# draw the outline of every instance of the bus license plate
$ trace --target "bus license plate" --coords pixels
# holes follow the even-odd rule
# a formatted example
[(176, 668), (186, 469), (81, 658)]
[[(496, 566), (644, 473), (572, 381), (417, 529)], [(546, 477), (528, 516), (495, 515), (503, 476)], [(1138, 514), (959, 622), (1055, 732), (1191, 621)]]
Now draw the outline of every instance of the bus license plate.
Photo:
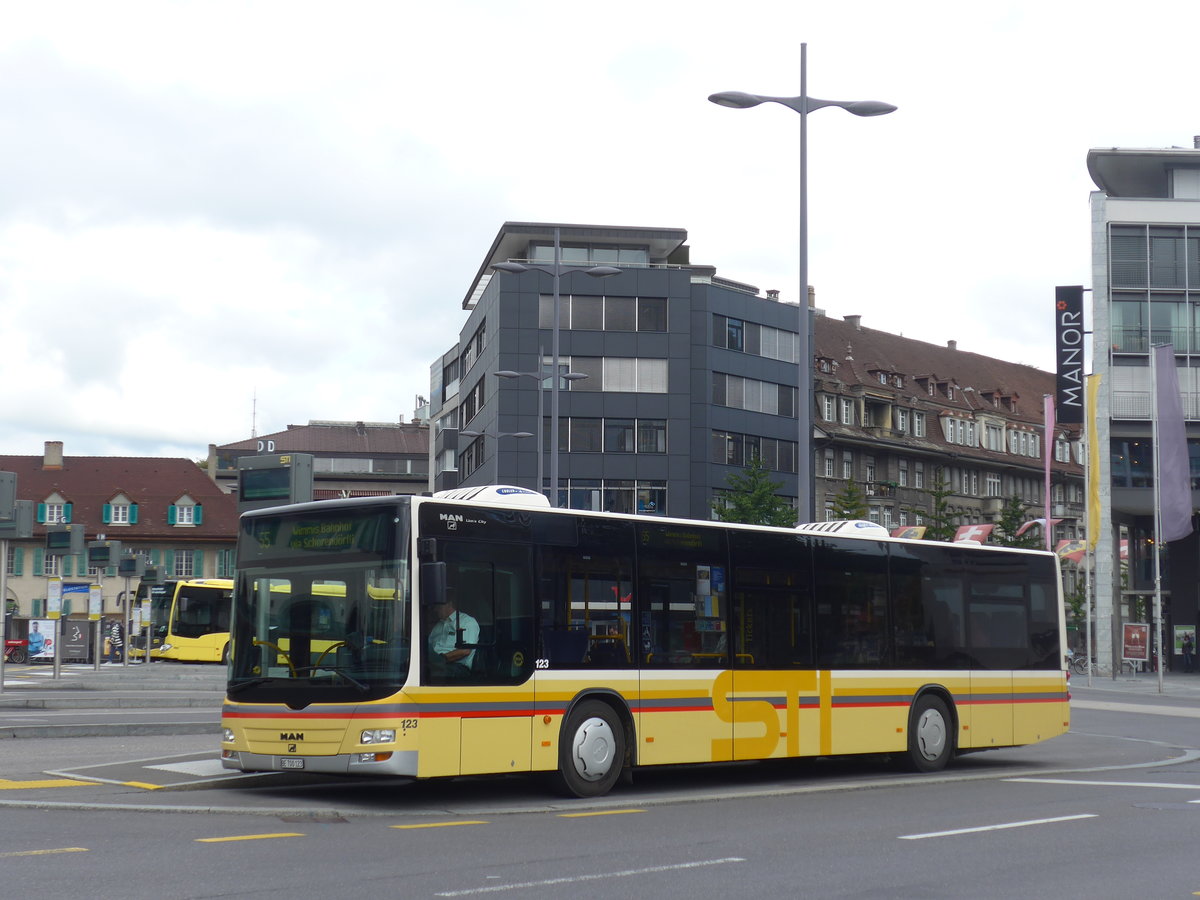
[(289, 758), (285, 757), (280, 759), (280, 765), (282, 769), (304, 769), (304, 759), (300, 758)]

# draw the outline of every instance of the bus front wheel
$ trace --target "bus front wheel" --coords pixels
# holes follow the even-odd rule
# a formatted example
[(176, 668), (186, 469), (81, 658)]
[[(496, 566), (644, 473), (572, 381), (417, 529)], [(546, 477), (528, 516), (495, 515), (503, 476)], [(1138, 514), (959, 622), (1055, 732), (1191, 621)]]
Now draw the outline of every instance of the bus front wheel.
[(954, 734), (951, 715), (943, 699), (933, 695), (924, 695), (915, 702), (911, 710), (908, 740), (908, 762), (912, 769), (921, 772), (941, 771), (947, 764), (954, 750)]
[(568, 796), (587, 797), (602, 796), (608, 792), (621, 774), (625, 757), (625, 731), (612, 707), (602, 702), (591, 700), (579, 704), (571, 713), (564, 723), (560, 739), (558, 776), (559, 786)]

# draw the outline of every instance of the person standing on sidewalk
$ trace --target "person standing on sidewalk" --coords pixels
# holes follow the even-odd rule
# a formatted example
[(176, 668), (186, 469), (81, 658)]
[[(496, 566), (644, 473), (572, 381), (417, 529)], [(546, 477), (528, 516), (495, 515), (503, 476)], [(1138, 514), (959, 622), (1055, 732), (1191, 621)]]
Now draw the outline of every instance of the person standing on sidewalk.
[(1189, 673), (1193, 672), (1195, 655), (1195, 642), (1193, 633), (1185, 633), (1183, 637), (1181, 649), (1182, 651), (1184, 667), (1184, 672)]
[(107, 631), (107, 635), (109, 643), (109, 659), (106, 661), (116, 664), (121, 662), (123, 649), (123, 629), (119, 619), (112, 619)]

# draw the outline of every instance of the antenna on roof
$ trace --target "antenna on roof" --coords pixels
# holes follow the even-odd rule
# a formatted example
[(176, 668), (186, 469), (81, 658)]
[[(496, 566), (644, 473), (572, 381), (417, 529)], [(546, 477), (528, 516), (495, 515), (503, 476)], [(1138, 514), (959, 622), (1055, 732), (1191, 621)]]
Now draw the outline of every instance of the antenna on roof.
[(252, 439), (257, 437), (256, 424), (256, 408), (257, 404), (256, 387), (252, 394), (252, 412), (251, 435)]

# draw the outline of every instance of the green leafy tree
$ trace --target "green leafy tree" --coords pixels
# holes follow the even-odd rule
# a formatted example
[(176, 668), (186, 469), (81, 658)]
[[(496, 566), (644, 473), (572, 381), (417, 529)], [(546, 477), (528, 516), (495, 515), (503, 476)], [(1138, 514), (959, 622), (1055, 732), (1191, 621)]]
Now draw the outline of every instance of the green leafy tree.
[(1025, 522), (1028, 511), (1026, 506), (1018, 496), (1014, 495), (1006, 501), (997, 520), (991, 537), (993, 542), (1002, 546), (1026, 548), (1036, 548), (1043, 545), (1039, 537), (1040, 532), (1032, 528), (1020, 535), (1016, 534)]
[(939, 467), (934, 471), (930, 487), (927, 492), (931, 500), (931, 510), (926, 519), (927, 530), (925, 536), (925, 540), (952, 541), (956, 530), (949, 507), (949, 499), (953, 493), (949, 484), (944, 477), (944, 470)]
[(796, 523), (796, 513), (792, 506), (775, 492), (780, 485), (771, 480), (770, 473), (759, 457), (755, 456), (743, 471), (731, 473), (728, 478), (729, 491), (713, 503), (713, 511), (718, 520), (726, 522), (787, 527)]
[(835, 519), (867, 519), (869, 511), (865, 496), (863, 492), (854, 480), (846, 480), (844, 487), (835, 497), (833, 503), (833, 513)]

